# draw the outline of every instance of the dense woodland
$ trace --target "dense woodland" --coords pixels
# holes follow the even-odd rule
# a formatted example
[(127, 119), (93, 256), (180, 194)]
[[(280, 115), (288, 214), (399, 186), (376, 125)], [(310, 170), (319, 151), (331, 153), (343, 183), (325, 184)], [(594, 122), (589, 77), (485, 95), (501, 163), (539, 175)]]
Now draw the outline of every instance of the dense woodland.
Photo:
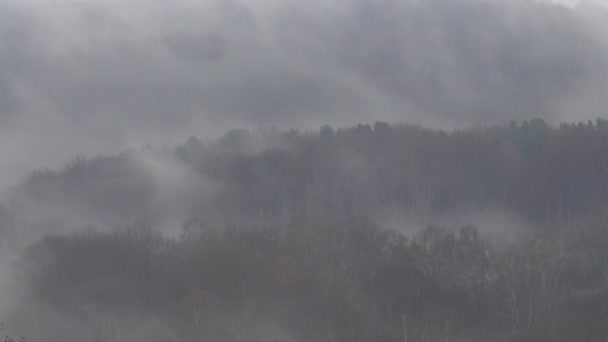
[[(60, 170), (36, 171), (14, 190), (0, 212), (0, 236), (23, 250), (13, 266), (24, 296), (3, 319), (12, 335), (24, 335), (28, 341), (257, 341), (402, 341), (406, 342), (473, 341), (608, 341), (608, 140), (608, 120), (552, 126), (539, 119), (506, 125), (447, 131), (384, 122), (337, 129), (324, 125), (318, 133), (233, 130), (214, 142), (193, 138), (176, 148), (151, 147), (93, 159), (77, 158)], [(480, 222), (472, 219), (481, 212), (490, 218)], [(500, 231), (509, 220), (514, 231)]]

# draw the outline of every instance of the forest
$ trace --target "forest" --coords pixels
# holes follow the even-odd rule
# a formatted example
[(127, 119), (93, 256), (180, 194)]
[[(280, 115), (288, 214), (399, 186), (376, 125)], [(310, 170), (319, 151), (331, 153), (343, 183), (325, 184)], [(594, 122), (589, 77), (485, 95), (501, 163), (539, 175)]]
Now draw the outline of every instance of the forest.
[(414, 342), (503, 341), (507, 342), (560, 341), (608, 341), (608, 120), (600, 118), (594, 121), (553, 125), (539, 119), (462, 129), (442, 130), (401, 123), (380, 122), (335, 128), (326, 124), (317, 131), (232, 129), (215, 141), (193, 137), (178, 146), (152, 146), (94, 158), (77, 157), (60, 169), (43, 169), (30, 174), (10, 192), (0, 209), (0, 253), (12, 256), (10, 265), (0, 267), (0, 277), (13, 279), (0, 284), (0, 294), (12, 299), (1, 305), (2, 332), (8, 341), (89, 341), (93, 342), (148, 341), (290, 341), (323, 342), (346, 341)]

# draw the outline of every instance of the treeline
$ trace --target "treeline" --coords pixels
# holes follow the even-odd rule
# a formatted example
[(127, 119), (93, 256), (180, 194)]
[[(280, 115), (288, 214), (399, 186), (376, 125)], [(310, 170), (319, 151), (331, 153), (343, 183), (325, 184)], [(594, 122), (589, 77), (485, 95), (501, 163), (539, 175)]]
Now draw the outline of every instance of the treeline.
[[(177, 155), (205, 175), (227, 186), (220, 200), (224, 202), (222, 208), (232, 214), (247, 214), (253, 217), (287, 216), (300, 211), (318, 212), (332, 216), (343, 216), (368, 214), (381, 216), (394, 211), (426, 216), (462, 211), (474, 212), (493, 209), (515, 213), (538, 223), (553, 223), (566, 221), (589, 212), (603, 209), (608, 202), (608, 122), (602, 118), (593, 123), (571, 125), (563, 124), (558, 129), (552, 128), (541, 119), (502, 126), (449, 132), (430, 130), (410, 125), (390, 125), (381, 122), (334, 131), (330, 126), (323, 126), (319, 134), (300, 134), (294, 130), (283, 134), (284, 143), (255, 154), (239, 153), (240, 149), (253, 145), (251, 132), (233, 131), (217, 144), (204, 145), (196, 139), (178, 148)], [(236, 147), (231, 154), (226, 151), (226, 146)]]
[[(318, 133), (233, 130), (217, 141), (204, 142), (194, 137), (176, 148), (152, 148), (92, 159), (78, 158), (59, 171), (39, 171), (28, 177), (0, 213), (3, 229), (17, 236), (20, 231), (35, 231), (47, 236), (29, 247), (17, 266), (27, 298), (6, 318), (6, 324), (36, 341), (84, 340), (111, 341), (415, 341), (605, 341), (608, 337), (608, 222), (608, 124), (607, 120), (554, 127), (538, 119), (507, 125), (446, 132), (401, 124), (378, 123), (339, 129), (324, 125)], [(456, 213), (486, 212), (516, 215), (538, 229), (526, 231), (523, 226), (516, 239), (507, 242), (485, 235), (502, 217), (474, 227), (430, 224), (410, 235), (383, 225), (383, 218), (395, 214), (429, 221)], [(72, 220), (82, 233), (54, 234)], [(82, 230), (88, 224), (98, 227)]]
[[(463, 227), (455, 231), (430, 225), (409, 239), (396, 232), (380, 229), (366, 218), (326, 219), (301, 217), (292, 219), (289, 224), (262, 228), (238, 227), (227, 228), (193, 227), (178, 239), (170, 239), (143, 227), (132, 227), (108, 233), (90, 231), (69, 236), (49, 236), (29, 249), (19, 266), (31, 292), (32, 307), (23, 314), (31, 319), (32, 312), (47, 312), (49, 307), (64, 320), (60, 326), (43, 326), (43, 336), (30, 333), (36, 340), (59, 341), (67, 335), (83, 341), (116, 341), (116, 331), (127, 341), (407, 341), (605, 341), (608, 337), (607, 315), (608, 256), (605, 248), (608, 238), (604, 220), (581, 224), (582, 230), (566, 237), (536, 236), (505, 246), (496, 246), (482, 238), (474, 227)], [(151, 316), (158, 320), (155, 326), (146, 327), (145, 339), (141, 334), (141, 323)], [(19, 327), (20, 316), (16, 314), (8, 324)], [(115, 317), (106, 324), (102, 317)]]
[(156, 194), (161, 180), (152, 177), (145, 163), (137, 162), (143, 154), (155, 155), (168, 164), (176, 159), (195, 171), (194, 179), (210, 181), (213, 185), (170, 202), (182, 201), (178, 216), (222, 222), (228, 218), (242, 221), (277, 219), (287, 220), (294, 214), (316, 214), (335, 217), (362, 216), (381, 217), (394, 213), (425, 217), (461, 212), (497, 211), (516, 215), (539, 224), (547, 225), (567, 222), (581, 215), (603, 210), (608, 202), (608, 120), (554, 127), (539, 119), (507, 125), (446, 132), (401, 124), (390, 125), (382, 122), (335, 130), (325, 125), (318, 134), (270, 131), (263, 133), (234, 129), (217, 141), (206, 143), (194, 137), (174, 150), (166, 149), (127, 152), (120, 156), (76, 160), (61, 171), (39, 171), (27, 179), (21, 191), (29, 200), (42, 203), (61, 201), (87, 208), (105, 218), (116, 216), (142, 220), (153, 213), (166, 212), (161, 194)]

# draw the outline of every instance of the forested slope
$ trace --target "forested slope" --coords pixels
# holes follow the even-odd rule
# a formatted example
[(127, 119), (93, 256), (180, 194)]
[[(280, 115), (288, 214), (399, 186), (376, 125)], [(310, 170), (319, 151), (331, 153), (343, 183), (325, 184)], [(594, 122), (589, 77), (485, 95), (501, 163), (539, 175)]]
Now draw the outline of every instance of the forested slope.
[[(608, 124), (607, 120), (554, 127), (539, 119), (506, 125), (445, 132), (401, 124), (380, 123), (337, 129), (324, 125), (319, 133), (233, 130), (215, 142), (192, 138), (176, 148), (151, 148), (91, 159), (78, 158), (61, 170), (34, 172), (16, 189), (2, 211), (3, 236), (31, 243), (16, 263), (24, 296), (5, 317), (6, 325), (35, 341), (87, 340), (124, 341), (430, 341), (605, 341), (608, 336), (606, 297), (608, 293), (608, 171)], [(507, 217), (518, 217), (522, 225), (508, 242), (491, 233)], [(476, 213), (491, 213), (483, 223), (472, 221)], [(399, 218), (387, 228), (385, 217)], [(459, 222), (450, 223), (449, 218), (459, 216)]]

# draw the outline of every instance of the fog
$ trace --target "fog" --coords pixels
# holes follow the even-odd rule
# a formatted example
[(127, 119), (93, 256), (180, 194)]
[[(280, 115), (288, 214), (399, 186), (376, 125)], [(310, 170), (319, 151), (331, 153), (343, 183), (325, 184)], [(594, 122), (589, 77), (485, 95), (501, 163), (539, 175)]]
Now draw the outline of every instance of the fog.
[(608, 5), (605, 1), (469, 0), (308, 0), (0, 0), (0, 319), (13, 339), (23, 335), (27, 341), (177, 341), (462, 341), (603, 340), (608, 333), (599, 323), (604, 312), (587, 305), (608, 295), (608, 238), (604, 211), (608, 206), (607, 160), (608, 54)]
[(229, 128), (267, 126), (316, 128), (325, 123), (343, 125), (380, 120), (409, 122), (444, 128), (503, 123), (513, 119), (540, 117), (552, 122), (594, 119), (603, 112), (606, 71), (606, 11), (589, 1), (572, 8), (547, 3), (519, 0), (504, 2), (473, 1), (337, 1), (329, 3), (318, 1), (171, 1), (143, 0), (119, 1), (35, 0), (21, 1), (3, 0), (0, 4), (1, 24), (0, 28), (2, 136), (3, 189), (17, 181), (23, 172), (49, 166), (58, 167), (77, 154), (92, 155), (119, 151), (149, 143), (175, 143), (193, 135), (216, 138)]

